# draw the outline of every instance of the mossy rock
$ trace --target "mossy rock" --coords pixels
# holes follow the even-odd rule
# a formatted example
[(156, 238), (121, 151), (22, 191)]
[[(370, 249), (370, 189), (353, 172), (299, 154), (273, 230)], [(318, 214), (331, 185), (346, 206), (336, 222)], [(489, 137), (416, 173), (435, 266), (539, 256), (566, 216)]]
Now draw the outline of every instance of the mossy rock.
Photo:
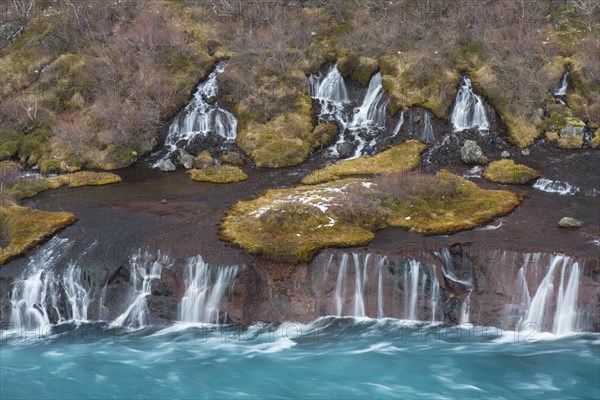
[(292, 139), (284, 138), (277, 140), (273, 139), (263, 145), (252, 153), (254, 159), (258, 167), (262, 167), (277, 168), (293, 166), (301, 164), (307, 157), (309, 153), (308, 146), (300, 139)]
[(19, 151), (20, 146), (24, 136), (21, 132), (14, 132), (0, 131), (0, 160), (9, 159), (17, 155)]
[(589, 146), (594, 149), (600, 149), (600, 128), (596, 130), (594, 138), (590, 141)]
[(337, 125), (333, 123), (321, 123), (314, 128), (313, 132), (313, 136), (317, 142), (316, 145), (325, 147), (331, 145), (339, 135), (339, 129)]
[(319, 250), (328, 247), (344, 247), (365, 245), (373, 239), (375, 230), (388, 226), (395, 226), (423, 234), (440, 234), (453, 233), (486, 223), (495, 217), (509, 213), (521, 202), (520, 196), (505, 190), (484, 190), (464, 179), (442, 171), (436, 176), (415, 174), (411, 176), (399, 174), (394, 178), (386, 177), (373, 182), (351, 179), (289, 189), (270, 190), (255, 200), (240, 202), (230, 208), (221, 226), (221, 234), (224, 239), (240, 246), (250, 253), (259, 254), (276, 261), (285, 262), (309, 262)]
[(192, 177), (193, 180), (198, 181), (216, 183), (230, 183), (244, 181), (249, 177), (237, 166), (215, 166), (213, 167), (209, 167), (202, 169), (192, 169), (186, 172)]
[(37, 164), (41, 158), (50, 153), (50, 139), (51, 135), (49, 130), (45, 127), (41, 127), (25, 135), (22, 140), (21, 145), (18, 152), (18, 156), (21, 162), (26, 162), (29, 166), (33, 166)]
[(241, 166), (243, 166), (244, 162), (243, 158), (237, 153), (235, 152), (228, 152), (219, 156), (219, 158), (223, 163), (240, 167)]
[(314, 184), (337, 180), (343, 177), (356, 176), (364, 176), (386, 174), (390, 174), (412, 170), (420, 164), (421, 160), (421, 154), (428, 146), (422, 142), (411, 140), (386, 150), (374, 156), (364, 156), (356, 159), (341, 161), (334, 164), (313, 172), (301, 180), (303, 184)]
[(583, 136), (560, 135), (559, 139), (557, 140), (556, 145), (558, 148), (567, 149), (578, 149), (583, 147)]
[(207, 168), (213, 166), (215, 162), (209, 151), (204, 150), (206, 151), (201, 152), (194, 160), (194, 167), (198, 169), (202, 169)]
[(93, 162), (92, 165), (103, 170), (111, 170), (128, 167), (137, 161), (138, 157), (138, 154), (135, 150), (115, 145), (111, 145), (101, 153), (98, 160)]
[(19, 206), (13, 203), (3, 202), (0, 206), (0, 221), (2, 224), (3, 231), (8, 237), (0, 251), (0, 264), (4, 264), (11, 259), (23, 254), (32, 249), (58, 231), (76, 222), (78, 218), (75, 214), (67, 212), (51, 212), (36, 210)]
[(39, 168), (40, 172), (44, 175), (53, 174), (59, 174), (61, 171), (61, 166), (62, 160), (58, 159), (43, 159), (39, 161)]
[(486, 179), (492, 182), (507, 184), (525, 184), (540, 177), (540, 173), (533, 169), (524, 165), (517, 164), (512, 160), (506, 159), (492, 162), (486, 169), (483, 174)]
[(83, 171), (73, 173), (60, 175), (59, 179), (64, 184), (71, 188), (74, 188), (84, 186), (97, 186), (109, 184), (118, 183), (122, 181), (121, 177), (113, 173), (105, 172)]
[(379, 68), (377, 61), (371, 58), (359, 56), (355, 54), (350, 54), (340, 58), (338, 65), (340, 72), (344, 77), (348, 77), (357, 82), (363, 86), (367, 86), (372, 76)]
[(565, 124), (568, 125), (576, 127), (586, 127), (586, 123), (577, 118), (570, 117), (566, 117), (565, 120)]

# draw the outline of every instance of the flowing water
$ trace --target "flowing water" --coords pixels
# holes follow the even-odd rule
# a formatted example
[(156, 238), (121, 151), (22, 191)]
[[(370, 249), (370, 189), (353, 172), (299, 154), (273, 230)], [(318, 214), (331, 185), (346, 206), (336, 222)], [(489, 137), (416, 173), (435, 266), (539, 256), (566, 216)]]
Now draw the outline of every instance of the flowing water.
[[(234, 140), (237, 133), (237, 120), (233, 114), (222, 108), (218, 104), (216, 98), (218, 90), (218, 75), (224, 71), (225, 66), (222, 62), (215, 69), (206, 80), (199, 84), (191, 100), (187, 105), (175, 118), (169, 127), (168, 133), (164, 145), (168, 152), (164, 159), (168, 158), (172, 154), (177, 151), (178, 147), (184, 147), (196, 137), (212, 134), (223, 138), (228, 141)], [(160, 160), (154, 166), (158, 167)]]
[(567, 82), (568, 75), (568, 71), (564, 73), (560, 84), (556, 89), (553, 94), (556, 99), (560, 104), (565, 105), (566, 105), (566, 102), (565, 97), (567, 93), (568, 85), (568, 80)]
[(577, 194), (581, 190), (578, 188), (573, 186), (567, 182), (556, 180), (551, 180), (544, 177), (539, 177), (533, 185), (534, 188), (545, 192), (552, 193), (556, 193), (560, 195), (573, 195)]
[(485, 134), (489, 129), (489, 123), (483, 101), (481, 97), (474, 93), (470, 80), (466, 75), (461, 83), (450, 118), (450, 120), (454, 127), (454, 132), (470, 129), (476, 129)]
[(2, 332), (0, 357), (0, 398), (41, 399), (87, 399), (110, 398), (378, 398), (451, 398), (470, 399), (493, 398), (599, 398), (598, 378), (600, 371), (600, 338), (598, 334), (558, 336), (502, 331), (493, 328), (476, 326), (450, 327), (423, 325), (388, 319), (380, 319), (326, 317), (309, 324), (284, 323), (277, 327), (258, 324), (244, 329), (231, 326), (181, 324), (129, 332), (113, 329), (101, 324), (65, 326), (50, 337), (18, 336)]
[(330, 148), (331, 154), (338, 155), (337, 145), (347, 142), (352, 142), (355, 146), (355, 150), (349, 158), (355, 158), (363, 155), (377, 143), (377, 137), (384, 132), (387, 107), (389, 102), (382, 85), (381, 73), (377, 72), (371, 78), (365, 95), (360, 105), (354, 109), (352, 113), (348, 113), (348, 107), (354, 102), (349, 96), (344, 79), (338, 69), (335, 63), (323, 79), (320, 74), (312, 74), (309, 78), (309, 88), (311, 97), (319, 103), (319, 121), (336, 122), (340, 128), (339, 140)]

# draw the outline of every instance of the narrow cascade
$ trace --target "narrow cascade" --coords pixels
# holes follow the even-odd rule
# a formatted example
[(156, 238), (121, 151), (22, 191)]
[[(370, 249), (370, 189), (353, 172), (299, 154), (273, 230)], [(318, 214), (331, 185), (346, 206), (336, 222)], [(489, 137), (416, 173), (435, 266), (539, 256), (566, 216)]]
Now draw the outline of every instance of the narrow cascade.
[(222, 319), (220, 313), (220, 303), (227, 289), (231, 288), (238, 270), (235, 266), (228, 267), (212, 268), (203, 260), (201, 256), (197, 256), (189, 259), (184, 268), (187, 272), (186, 283), (187, 288), (180, 304), (180, 320), (184, 322), (200, 323), (198, 322), (219, 323)]
[(562, 195), (573, 195), (577, 194), (580, 190), (579, 188), (573, 186), (566, 182), (560, 181), (555, 181), (542, 177), (534, 183), (533, 188), (550, 193), (556, 193)]
[(560, 84), (553, 93), (555, 98), (560, 104), (565, 105), (566, 105), (565, 97), (567, 93), (568, 87), (568, 82), (567, 80), (569, 72), (567, 71), (566, 71), (563, 76)]
[(383, 299), (383, 268), (387, 260), (387, 257), (381, 257), (379, 261), (378, 268), (378, 276), (377, 299), (377, 318), (384, 318)]
[[(237, 132), (237, 120), (234, 115), (219, 106), (216, 101), (216, 97), (218, 90), (218, 75), (224, 71), (225, 66), (222, 62), (216, 68), (208, 77), (204, 82), (200, 83), (190, 102), (175, 118), (169, 127), (168, 133), (165, 142), (165, 147), (168, 148), (169, 154), (162, 159), (165, 159), (177, 150), (179, 142), (185, 141), (185, 145), (194, 138), (200, 136), (205, 136), (209, 134), (213, 134), (221, 137), (229, 141), (235, 140)], [(159, 162), (154, 166), (158, 166)]]
[(406, 269), (404, 276), (405, 300), (405, 318), (411, 320), (417, 320), (416, 312), (417, 310), (417, 304), (418, 286), (420, 271), (420, 263), (415, 260), (410, 260), (409, 265), (410, 269)]
[[(439, 283), (437, 279), (432, 279), (431, 302), (431, 321), (432, 323), (436, 322), (436, 316), (437, 306), (439, 299), (440, 291), (440, 287)], [(433, 276), (435, 276), (435, 265), (433, 265)]]
[(382, 101), (384, 92), (381, 73), (377, 72), (370, 80), (367, 92), (361, 106), (356, 111), (350, 125), (352, 128), (365, 127), (372, 125), (379, 127), (384, 127), (385, 123), (385, 113), (389, 100)]
[(131, 276), (132, 284), (136, 294), (131, 303), (124, 313), (117, 318), (113, 323), (117, 326), (128, 326), (134, 328), (139, 328), (148, 324), (148, 311), (146, 298), (151, 294), (153, 281), (160, 279), (163, 267), (167, 267), (173, 265), (169, 257), (158, 252), (157, 256), (153, 257), (147, 250), (142, 252), (141, 248), (138, 252), (130, 257)]
[(370, 254), (365, 257), (364, 267), (361, 272), (361, 264), (360, 257), (358, 253), (353, 253), (353, 258), (355, 270), (355, 284), (354, 307), (354, 316), (363, 317), (365, 316), (365, 312), (364, 299), (363, 297), (365, 284), (367, 280), (367, 271)]
[(489, 122), (487, 118), (484, 103), (480, 96), (476, 95), (473, 91), (471, 82), (469, 78), (465, 76), (456, 97), (455, 104), (450, 117), (455, 132), (470, 129), (478, 129), (480, 133), (487, 133), (489, 129)]
[[(522, 311), (522, 316), (519, 322), (519, 326), (563, 335), (577, 330), (577, 301), (581, 276), (579, 264), (570, 257), (561, 254), (550, 257), (543, 257), (538, 253), (526, 255), (522, 266), (519, 271), (519, 280), (521, 287), (521, 294), (517, 305)], [(539, 275), (544, 277), (537, 286), (532, 297), (531, 285), (527, 280), (535, 280)]]
[(461, 307), (461, 313), (460, 324), (466, 324), (470, 323), (470, 303), (472, 291), (472, 288), (463, 302), (463, 303)]
[[(54, 238), (31, 258), (22, 275), (21, 279), (17, 280), (14, 284), (11, 296), (11, 323), (14, 328), (27, 330), (41, 328), (49, 324), (59, 322), (63, 319), (60, 313), (60, 282), (56, 277), (53, 269), (56, 262), (64, 256), (69, 248), (69, 244), (67, 239)], [(81, 308), (76, 308), (73, 318), (77, 318), (78, 314), (85, 314)], [(79, 282), (72, 281), (74, 286), (81, 286)], [(87, 297), (86, 293), (83, 297)]]
[(398, 122), (395, 128), (392, 136), (394, 137), (398, 135), (399, 134), (403, 124), (404, 120), (404, 110), (402, 110), (400, 114)]
[(312, 74), (309, 78), (309, 84), (311, 97), (332, 102), (348, 102), (349, 99), (344, 79), (339, 71), (337, 64), (333, 65), (328, 73), (321, 82), (320, 75)]
[(90, 296), (87, 291), (83, 286), (81, 282), (81, 269), (73, 263), (70, 263), (63, 276), (63, 286), (67, 298), (69, 319), (77, 321), (87, 320), (88, 307), (91, 301)]
[(432, 126), (431, 123), (431, 117), (429, 113), (425, 112), (422, 119), (422, 132), (420, 138), (421, 141), (425, 143), (432, 143), (435, 139)]
[(336, 315), (342, 316), (345, 294), (345, 284), (346, 272), (348, 261), (348, 254), (344, 253), (341, 260), (337, 278), (336, 282), (335, 295)]

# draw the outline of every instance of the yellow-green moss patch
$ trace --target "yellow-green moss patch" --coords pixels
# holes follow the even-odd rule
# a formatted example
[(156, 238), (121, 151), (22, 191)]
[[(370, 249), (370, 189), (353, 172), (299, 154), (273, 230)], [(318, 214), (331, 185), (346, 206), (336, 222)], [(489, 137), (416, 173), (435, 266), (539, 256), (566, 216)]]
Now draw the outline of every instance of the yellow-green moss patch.
[(200, 181), (216, 183), (227, 183), (238, 182), (246, 180), (248, 177), (238, 166), (224, 165), (220, 166), (209, 167), (202, 169), (192, 169), (187, 172), (195, 181)]
[(36, 210), (6, 202), (0, 205), (0, 228), (3, 238), (0, 249), (0, 264), (4, 264), (9, 260), (22, 254), (33, 248), (58, 231), (77, 221), (77, 215), (67, 212), (51, 212)]
[(511, 212), (522, 201), (518, 195), (504, 190), (485, 190), (464, 179), (443, 171), (436, 176), (404, 173), (378, 177), (374, 182), (348, 179), (309, 186), (300, 186), (292, 189), (270, 190), (257, 199), (238, 203), (230, 209), (221, 226), (221, 233), (223, 238), (240, 246), (250, 253), (261, 254), (276, 261), (295, 262), (307, 262), (322, 248), (364, 245), (372, 240), (375, 230), (388, 226), (395, 226), (425, 234), (446, 234), (472, 228), (485, 223), (497, 216)]
[(517, 164), (512, 160), (499, 160), (491, 163), (486, 169), (483, 174), (484, 177), (490, 181), (505, 184), (524, 184), (540, 177), (540, 173), (533, 169), (524, 165)]
[(359, 176), (387, 174), (411, 170), (417, 167), (421, 160), (421, 154), (428, 146), (418, 141), (411, 140), (391, 148), (375, 156), (366, 156), (351, 160), (341, 161), (329, 166), (314, 172), (302, 179), (302, 183), (307, 184), (314, 184), (341, 179), (346, 176)]
[(113, 173), (105, 172), (81, 171), (70, 174), (66, 174), (59, 176), (62, 183), (67, 185), (72, 188), (84, 186), (97, 186), (121, 182), (121, 177)]

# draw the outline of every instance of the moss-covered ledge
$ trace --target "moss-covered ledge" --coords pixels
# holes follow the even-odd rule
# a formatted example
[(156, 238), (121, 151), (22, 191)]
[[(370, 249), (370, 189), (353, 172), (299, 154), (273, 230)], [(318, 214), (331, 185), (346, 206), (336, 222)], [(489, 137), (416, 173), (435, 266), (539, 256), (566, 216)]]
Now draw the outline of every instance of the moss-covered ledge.
[(35, 210), (8, 202), (0, 203), (0, 265), (14, 258), (27, 252), (60, 230), (76, 222), (78, 218), (75, 214), (68, 212), (51, 212)]
[(498, 160), (491, 163), (482, 174), (488, 181), (505, 184), (525, 184), (540, 177), (542, 175), (537, 171), (524, 165), (517, 164), (512, 160)]
[(217, 166), (200, 169), (192, 169), (187, 172), (194, 181), (198, 181), (216, 183), (230, 183), (244, 181), (249, 177), (237, 166), (222, 165), (224, 166)]
[(314, 184), (337, 180), (343, 177), (358, 176), (364, 176), (390, 174), (411, 170), (415, 168), (421, 163), (421, 153), (427, 149), (427, 145), (418, 141), (410, 140), (380, 153), (374, 156), (364, 156), (356, 159), (341, 161), (316, 171), (302, 179), (302, 183), (307, 184)]
[(373, 239), (375, 231), (386, 226), (394, 226), (424, 234), (446, 234), (471, 229), (486, 223), (494, 218), (511, 212), (522, 200), (519, 195), (505, 190), (483, 190), (473, 183), (442, 170), (437, 176), (403, 173), (378, 177), (375, 181), (347, 179), (311, 186), (301, 186), (290, 189), (270, 190), (257, 199), (238, 203), (231, 207), (221, 225), (221, 234), (223, 239), (238, 245), (250, 253), (263, 255), (270, 259), (285, 262), (309, 262), (320, 249), (328, 247), (347, 247), (367, 244)]

